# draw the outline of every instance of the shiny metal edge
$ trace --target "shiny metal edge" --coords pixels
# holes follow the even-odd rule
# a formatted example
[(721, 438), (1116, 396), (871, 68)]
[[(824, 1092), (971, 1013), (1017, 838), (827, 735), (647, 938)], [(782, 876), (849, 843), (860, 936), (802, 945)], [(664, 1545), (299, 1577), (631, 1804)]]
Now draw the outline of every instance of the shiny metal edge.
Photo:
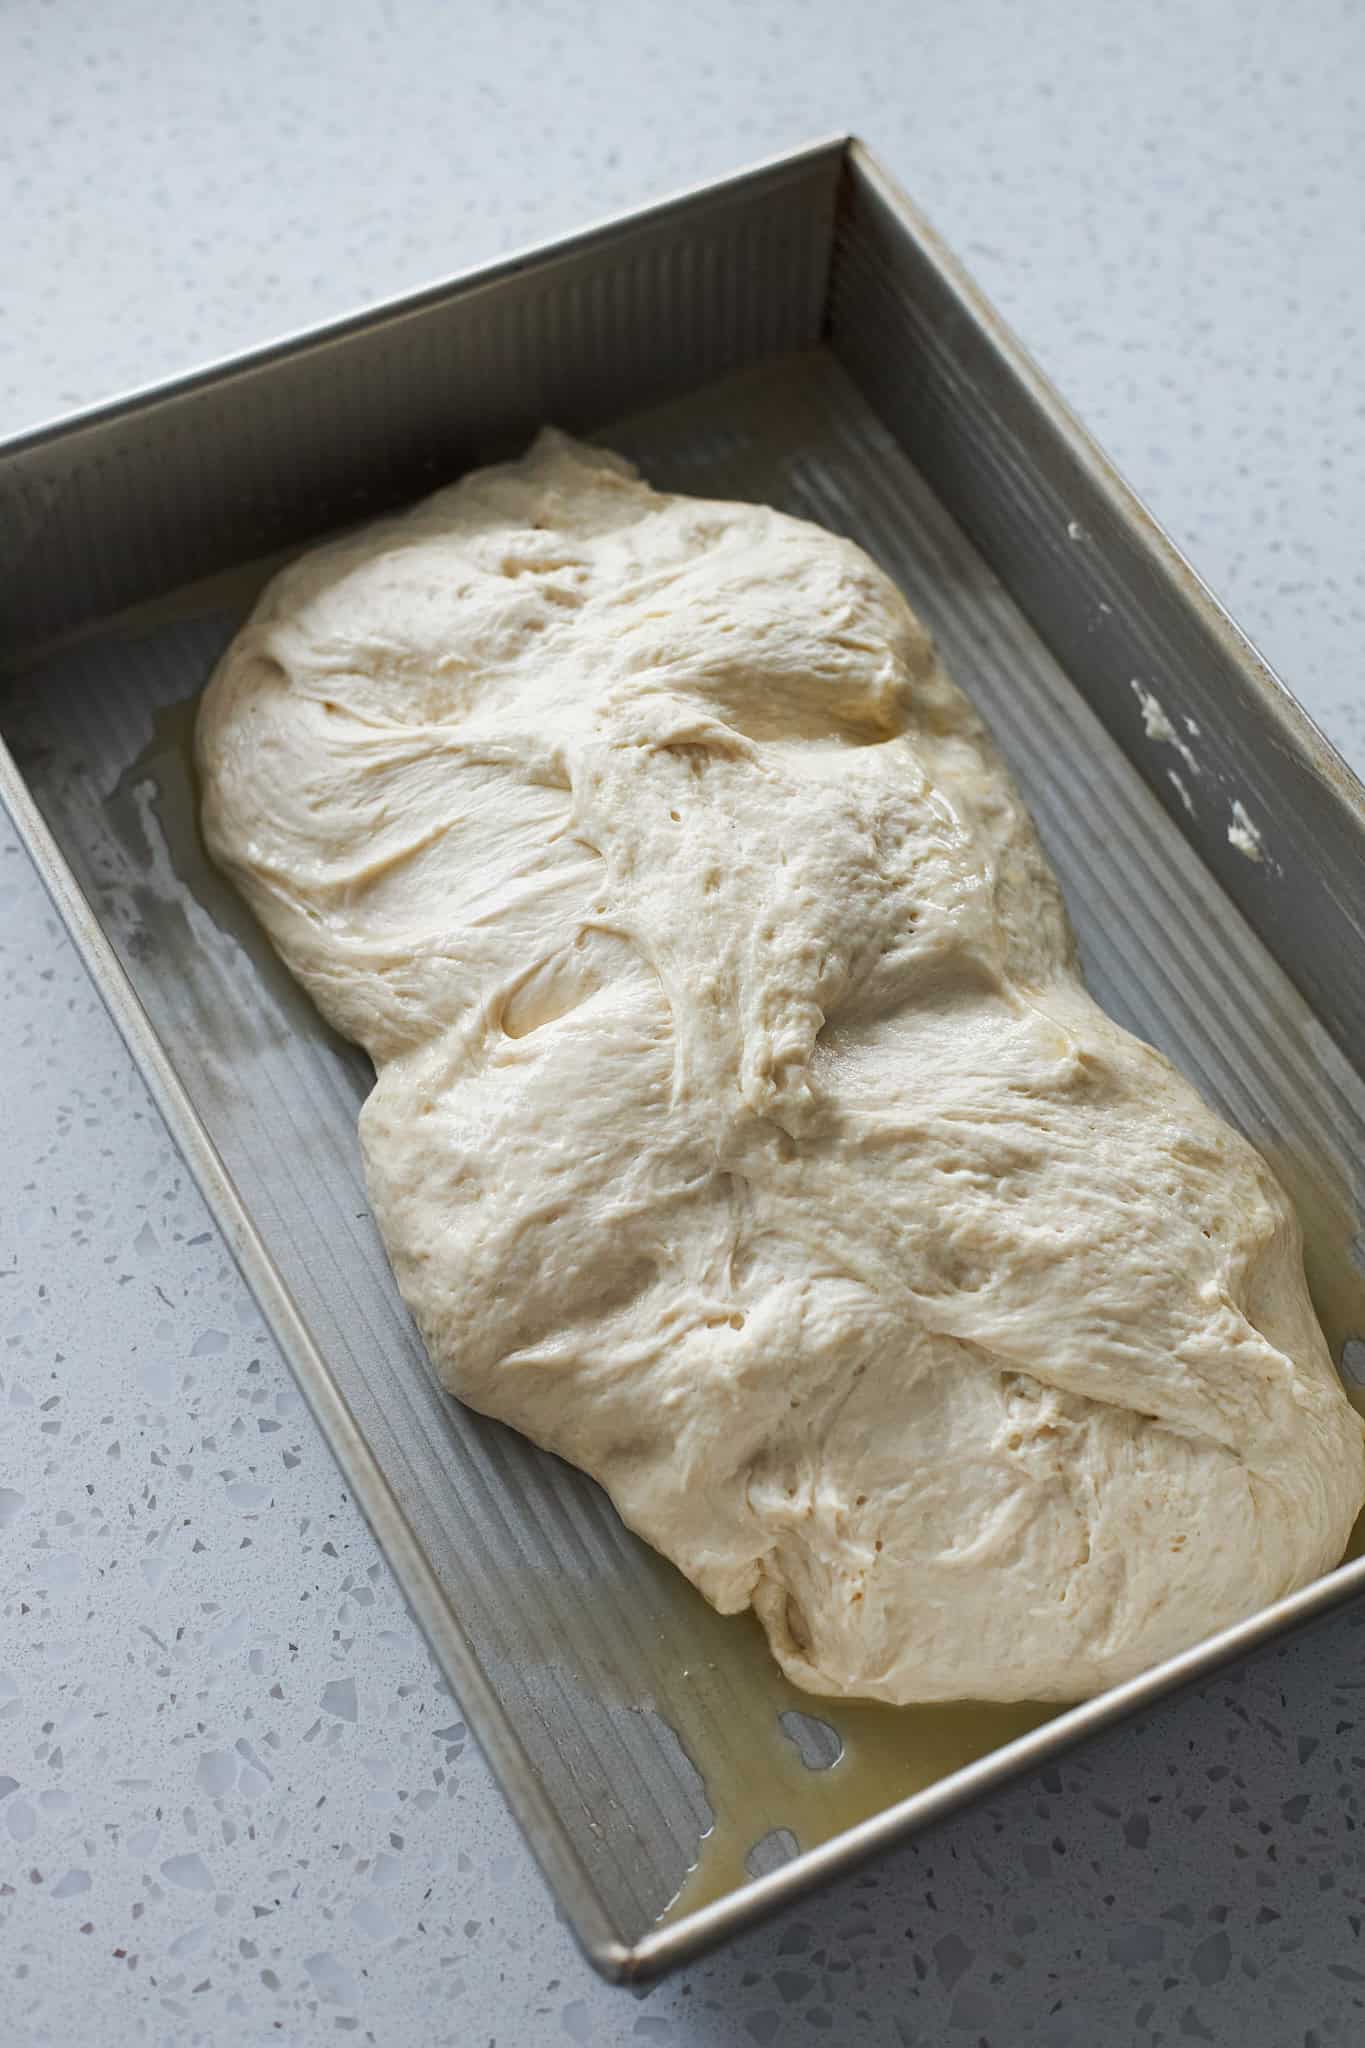
[(286, 1358), (314, 1417), (489, 1761), (497, 1782), (587, 1957), (603, 1975), (615, 1981), (629, 1974), (634, 1956), (616, 1936), (583, 1864), (546, 1797), (512, 1726), (467, 1643), (463, 1629), (340, 1390), (313, 1340), (110, 943), (43, 818), (7, 746), (0, 738), (0, 798), (13, 824), (214, 1219)]
[(388, 299), (372, 302), (304, 331), (289, 333), (229, 356), (215, 358), (165, 381), (134, 387), (114, 398), (39, 422), (0, 437), (0, 461), (75, 437), (209, 387), (263, 372), (288, 359), (329, 348), (361, 333), (413, 319), (455, 297), (468, 298), (530, 271), (543, 270), (610, 243), (621, 231), (662, 223), (699, 203), (759, 193), (767, 182), (783, 181), (805, 168), (844, 159), (853, 142), (847, 132), (836, 131), (793, 150), (770, 155), (722, 178), (691, 183), (641, 207), (603, 216), (566, 236), (527, 244), (495, 262), (458, 271)]
[(632, 1981), (647, 1981), (699, 1956), (718, 1942), (773, 1915), (817, 1884), (844, 1877), (871, 1858), (903, 1844), (914, 1834), (1123, 1721), (1365, 1592), (1365, 1557), (1341, 1566), (1308, 1586), (1129, 1681), (1061, 1713), (1057, 1717), (798, 1857), (729, 1897), (702, 1908), (674, 1926), (646, 1936), (627, 1952), (628, 1973)]
[[(1024, 545), (999, 558), (999, 538), (976, 528), (957, 506), (954, 466), (935, 468), (917, 435), (916, 463), (1161, 801), (1168, 815), (1310, 1004), (1319, 1021), (1359, 1067), (1365, 1058), (1365, 894), (1358, 886), (1358, 864), (1365, 861), (1365, 787), (1279, 676), (1231, 617), (902, 188), (855, 137), (847, 149), (842, 209), (889, 230), (898, 248), (882, 260), (893, 275), (901, 261), (941, 303), (931, 317), (945, 356), (958, 354), (940, 338), (952, 331), (972, 365), (956, 398), (970, 398), (989, 424), (961, 438), (978, 443), (994, 438), (997, 488), (1006, 463), (1031, 486)], [(1237, 766), (1263, 802), (1274, 789), (1299, 863), (1320, 873), (1317, 910), (1307, 921), (1287, 912), (1288, 896), (1266, 886), (1281, 867), (1242, 859), (1204, 813), (1191, 817), (1143, 743), (1135, 700), (1106, 667), (1095, 619), (1080, 623), (1074, 609), (1079, 580), (1068, 572), (1065, 546), (1049, 565), (1045, 603), (1029, 590), (1028, 549), (1050, 523), (1063, 475), (1085, 526), (1102, 524), (1109, 573), (1091, 577), (1092, 588), (1133, 604), (1127, 635), (1152, 636), (1145, 653), (1191, 664), (1228, 713), (1222, 745), (1242, 754)], [(866, 358), (854, 374), (897, 436), (897, 377), (884, 356)], [(1273, 772), (1253, 773), (1255, 756), (1273, 755)]]
[[(862, 1863), (1073, 1747), (1365, 1592), (1365, 1558), (1343, 1565), (1308, 1586), (1126, 1683), (1099, 1695), (789, 1862), (738, 1893), (640, 1941), (630, 1952), (631, 1976), (648, 1979), (693, 1959), (720, 1940), (781, 1910), (814, 1885), (847, 1875)], [(849, 137), (846, 173), (870, 186), (932, 262), (970, 323), (987, 334), (996, 353), (1020, 381), (1114, 517), (1202, 623), (1256, 694), (1282, 735), (1281, 744), (1307, 762), (1353, 818), (1365, 845), (1365, 787), (1219, 601), (913, 202), (860, 138)]]
[[(819, 1884), (834, 1880), (1016, 1777), (1365, 1591), (1365, 1558), (1353, 1562), (1144, 1674), (1076, 1707), (736, 1892), (628, 1946), (615, 1936), (576, 1853), (538, 1787), (523, 1750), (465, 1643), (459, 1623), (305, 1327), (99, 924), (0, 740), (0, 794), (21, 839), (300, 1382), (308, 1404), (487, 1754), (506, 1798), (590, 1963), (609, 1981), (647, 1982), (749, 1929)], [(1308, 760), (1365, 829), (1365, 788), (1153, 518), (952, 254), (862, 141), (838, 134), (718, 181), (699, 183), (658, 202), (319, 327), (0, 440), (0, 458), (73, 437), (162, 402), (423, 311), (458, 292), (472, 292), (610, 240), (614, 233), (836, 155), (895, 211), (978, 327), (1028, 389), (1112, 511), (1220, 642), (1281, 728), (1287, 749)]]
[(1114, 463), (919, 208), (860, 138), (848, 137), (846, 166), (894, 212), (952, 291), (967, 320), (987, 334), (997, 354), (1020, 381), (1126, 533), (1162, 572), (1185, 606), (1196, 611), (1229, 660), (1240, 669), (1284, 732), (1285, 740), (1313, 766), (1353, 809), (1365, 834), (1365, 783), (1342, 757), (1286, 683), (1247, 636)]

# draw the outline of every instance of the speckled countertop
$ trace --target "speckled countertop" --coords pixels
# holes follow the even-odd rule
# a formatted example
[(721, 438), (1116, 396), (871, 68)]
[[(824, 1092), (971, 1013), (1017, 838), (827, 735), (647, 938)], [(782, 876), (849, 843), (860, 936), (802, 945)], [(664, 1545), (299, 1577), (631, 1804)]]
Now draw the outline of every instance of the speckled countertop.
[[(578, 1958), (326, 1452), (24, 857), (0, 824), (0, 2036), (5, 2048), (366, 2040), (387, 2048), (651, 2043), (701, 2048), (809, 2041), (1052, 2048), (1196, 2041), (1301, 2048), (1364, 2038), (1365, 1613), (1345, 1613), (968, 1816), (714, 1960), (638, 1997), (599, 1985)], [(1365, 766), (1365, 379), (1365, 13), (1350, 0), (1169, 6), (1008, 0), (595, 6), (284, 0), (275, 5), (8, 0), (0, 15), (4, 91), (0, 428), (16, 427), (354, 306), (837, 127), (861, 130), (920, 199), (1198, 565), (1356, 766)]]

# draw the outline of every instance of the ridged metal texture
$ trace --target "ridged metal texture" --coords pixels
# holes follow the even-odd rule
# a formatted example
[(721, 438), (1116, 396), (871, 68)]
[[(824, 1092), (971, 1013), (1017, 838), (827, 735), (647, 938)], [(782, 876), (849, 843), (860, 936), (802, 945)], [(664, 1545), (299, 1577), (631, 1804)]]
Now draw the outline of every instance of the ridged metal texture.
[[(1222, 645), (1216, 673), (1205, 651), (1222, 629), (1192, 585), (1162, 603), (1168, 641), (1187, 614), (1180, 662), (1156, 668), (1134, 582), (1162, 567), (1122, 527), (1138, 515), (1046, 410), (1025, 435), (967, 371), (1028, 374), (962, 306), (959, 283), (936, 262), (860, 154), (824, 149), (522, 267), (49, 441), (28, 441), (0, 467), (0, 509), (27, 525), (26, 569), (6, 572), (35, 639), (377, 507), (518, 439), (545, 418), (597, 427), (639, 401), (684, 391), (601, 432), (665, 487), (766, 500), (852, 535), (888, 566), (993, 724), (1042, 828), (1077, 924), (1091, 984), (1114, 1015), (1162, 1046), (1235, 1122), (1269, 1148), (1311, 1205), (1339, 1205), (1353, 1162), (1365, 1159), (1365, 1088), (1285, 972), (1286, 905), (1309, 923), (1330, 917), (1331, 863), (1365, 842), (1345, 779), (1246, 663)], [(1355, 1587), (1361, 1567), (1202, 1651), (997, 1753), (900, 1808), (652, 1935), (709, 1819), (703, 1785), (673, 1731), (683, 1725), (702, 1774), (762, 1767), (772, 1709), (734, 1625), (718, 1623), (670, 1569), (622, 1529), (604, 1496), (580, 1475), (438, 1394), (400, 1303), (363, 1199), (355, 1137), (364, 1060), (332, 1038), (205, 863), (193, 825), (184, 708), (249, 603), (251, 579), (179, 600), (133, 630), (97, 625), (75, 645), (17, 662), (2, 724), (28, 788), (8, 795), (577, 1930), (597, 1964), (614, 1975), (656, 1971), (1244, 1643)], [(1170, 743), (1147, 738), (1132, 680), (1194, 718), (1203, 849), (1238, 884), (1243, 918), (1189, 843), (1199, 825), (1173, 793), (1174, 816), (1152, 795), (1170, 765), (1189, 771)], [(1330, 854), (1313, 851), (1315, 818), (1282, 815), (1277, 778), (1287, 755), (1337, 802)], [(1338, 1031), (1360, 960), (1344, 942), (1318, 967)], [(1236, 853), (1225, 839), (1234, 787), (1265, 830), (1265, 860)], [(817, 349), (827, 261), (834, 248), (831, 345)], [(1255, 761), (1213, 745), (1223, 718)]]
[(548, 418), (575, 430), (818, 336), (823, 315), (840, 150), (828, 144), (472, 277), (72, 420), (56, 439), (42, 430), (5, 448), (0, 604), (9, 647), (21, 647), (224, 566), (374, 514), (513, 449)]
[[(849, 166), (836, 236), (830, 315), (835, 346), (870, 399), (1126, 752), (1140, 761), (1167, 809), (1358, 1066), (1365, 1062), (1365, 877), (1361, 844), (1362, 787), (1125, 487), (934, 236), (862, 151)], [(1265, 858), (1251, 862), (1228, 840), (1236, 802), (1263, 836)], [(1141, 692), (1156, 700), (1188, 752), (1152, 738)]]

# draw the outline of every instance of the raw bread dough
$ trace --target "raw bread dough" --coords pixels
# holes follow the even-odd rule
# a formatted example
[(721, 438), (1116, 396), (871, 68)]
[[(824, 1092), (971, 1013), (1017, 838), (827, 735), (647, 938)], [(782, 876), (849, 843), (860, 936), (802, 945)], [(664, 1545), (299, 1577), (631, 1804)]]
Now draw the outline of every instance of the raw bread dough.
[(523, 461), (471, 475), (410, 512), (310, 553), (273, 582), (211, 681), (197, 727), (206, 840), (329, 1020), (372, 1054), (379, 1076), (360, 1118), (369, 1191), (399, 1282), (446, 1387), (593, 1473), (629, 1522), (727, 1612), (754, 1605), (786, 1673), (812, 1691), (889, 1700), (1075, 1699), (1132, 1675), (1322, 1573), (1339, 1558), (1365, 1491), (1362, 1438), (1308, 1304), (1296, 1218), (1266, 1166), (1158, 1055), (1103, 1016), (1080, 985), (1064, 910), (1032, 826), (989, 739), (899, 592), (856, 546), (770, 509), (655, 494), (617, 457), (545, 432)]

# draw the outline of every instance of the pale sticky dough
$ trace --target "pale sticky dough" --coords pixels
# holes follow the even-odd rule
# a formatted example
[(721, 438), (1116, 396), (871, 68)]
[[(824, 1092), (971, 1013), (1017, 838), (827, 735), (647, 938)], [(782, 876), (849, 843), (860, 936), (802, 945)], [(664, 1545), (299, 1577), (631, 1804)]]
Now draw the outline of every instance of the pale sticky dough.
[(770, 509), (656, 494), (616, 457), (546, 432), (523, 461), (472, 475), (408, 513), (312, 552), (274, 581), (211, 681), (197, 727), (206, 839), (331, 1023), (370, 1051), (379, 1076), (360, 1118), (369, 1191), (397, 1276), (445, 1385), (593, 1473), (626, 1519), (727, 1612), (753, 1605), (787, 1674), (812, 1691), (911, 1701), (1082, 1697), (1130, 1675), (1315, 1577), (1338, 1560), (1365, 1491), (1361, 1428), (1344, 1398), (1306, 1295), (1296, 1219), (1267, 1167), (1157, 1054), (1102, 1015), (1080, 985), (1058, 890), (1006, 770), (899, 592), (856, 546)]

